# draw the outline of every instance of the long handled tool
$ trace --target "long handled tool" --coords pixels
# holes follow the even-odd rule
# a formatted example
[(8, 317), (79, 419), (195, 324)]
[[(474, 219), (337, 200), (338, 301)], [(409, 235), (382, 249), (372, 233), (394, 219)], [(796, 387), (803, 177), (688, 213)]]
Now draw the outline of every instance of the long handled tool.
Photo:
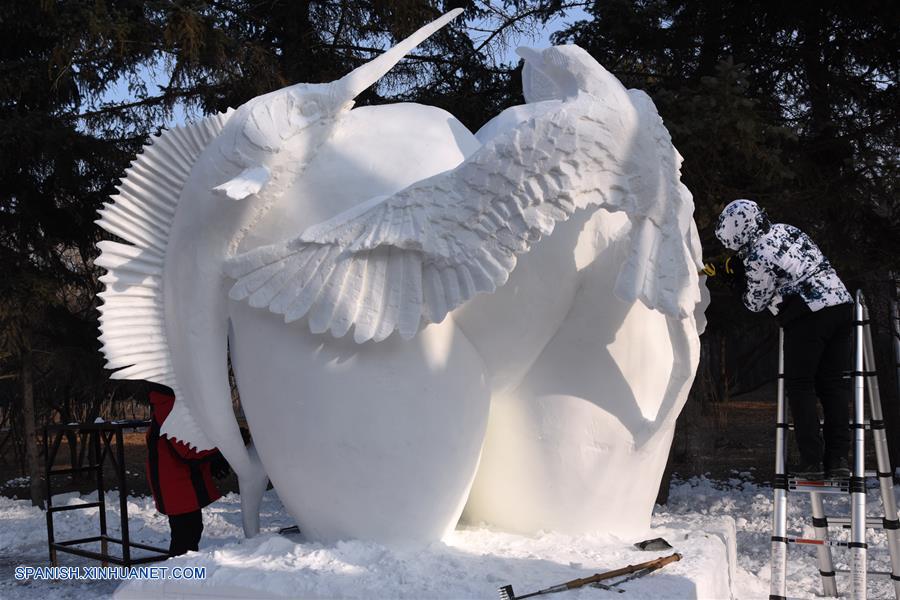
[(540, 595), (549, 594), (579, 588), (590, 584), (624, 575), (628, 575), (644, 571), (643, 575), (654, 571), (682, 558), (681, 554), (675, 553), (667, 556), (635, 565), (631, 565), (603, 573), (595, 574), (588, 577), (573, 580), (535, 592), (516, 597), (511, 584), (504, 586), (499, 589), (500, 600), (520, 600)]
[(637, 571), (630, 575), (611, 584), (605, 584), (598, 581), (588, 585), (608, 591), (614, 591), (618, 593), (623, 593), (627, 590), (618, 587), (628, 582), (642, 577), (651, 573), (658, 568), (648, 568)]

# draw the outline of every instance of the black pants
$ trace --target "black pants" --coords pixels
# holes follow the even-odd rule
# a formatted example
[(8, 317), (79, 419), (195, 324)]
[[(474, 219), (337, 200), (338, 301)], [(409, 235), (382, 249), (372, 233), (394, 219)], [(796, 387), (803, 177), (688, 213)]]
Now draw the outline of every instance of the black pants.
[(171, 540), (169, 550), (170, 554), (175, 555), (181, 555), (191, 551), (197, 551), (203, 530), (202, 513), (200, 509), (195, 511), (178, 515), (172, 515), (168, 516), (171, 532)]
[[(826, 469), (839, 458), (848, 456), (850, 446), (849, 409), (852, 388), (850, 379), (844, 377), (845, 372), (851, 370), (852, 356), (852, 332), (853, 304), (843, 304), (822, 309), (802, 316), (784, 327), (784, 356), (785, 388), (795, 427), (795, 437), (804, 463), (810, 464), (824, 461)], [(824, 420), (824, 441), (820, 430), (816, 399), (822, 403)]]

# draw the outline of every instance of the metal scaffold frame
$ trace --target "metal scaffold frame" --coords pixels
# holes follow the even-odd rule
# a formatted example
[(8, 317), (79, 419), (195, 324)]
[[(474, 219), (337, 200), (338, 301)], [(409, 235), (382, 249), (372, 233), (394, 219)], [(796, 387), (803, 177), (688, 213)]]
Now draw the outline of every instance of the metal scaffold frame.
[[(170, 557), (168, 550), (135, 542), (130, 539), (127, 506), (127, 484), (125, 466), (123, 430), (149, 426), (150, 421), (127, 421), (123, 422), (85, 424), (49, 425), (44, 428), (45, 486), (47, 500), (46, 515), (49, 558), (53, 566), (58, 566), (58, 553), (63, 552), (101, 561), (104, 567), (111, 563), (126, 567), (163, 560)], [(92, 471), (95, 475), (98, 501), (57, 507), (52, 505), (53, 490), (52, 477)], [(54, 515), (59, 511), (98, 508), (100, 535), (67, 540), (55, 540)], [(86, 434), (92, 449), (94, 464), (54, 468), (55, 460), (63, 438), (67, 433)], [(107, 529), (104, 470), (107, 458), (115, 470), (119, 494), (121, 539), (110, 536)], [(109, 544), (121, 545), (121, 556), (110, 554)], [(77, 547), (100, 542), (100, 552)], [(139, 557), (131, 556), (134, 549), (144, 550), (152, 554)]]

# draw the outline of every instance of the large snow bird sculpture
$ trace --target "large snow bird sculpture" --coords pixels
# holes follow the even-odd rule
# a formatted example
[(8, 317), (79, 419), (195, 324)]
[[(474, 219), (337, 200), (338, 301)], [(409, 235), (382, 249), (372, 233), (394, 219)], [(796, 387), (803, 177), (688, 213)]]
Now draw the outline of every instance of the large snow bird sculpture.
[[(624, 88), (604, 90), (604, 97), (591, 94), (591, 80), (561, 66), (546, 67), (543, 59), (527, 54), (567, 96), (563, 102), (550, 100), (545, 112), (493, 137), (455, 169), (425, 179), (390, 196), (376, 196), (284, 242), (258, 248), (229, 260), (225, 272), (237, 280), (229, 296), (283, 315), (287, 323), (308, 315), (310, 331), (343, 337), (353, 325), (355, 341), (384, 340), (396, 329), (405, 340), (414, 337), (422, 323), (439, 323), (451, 311), (480, 292), (492, 292), (506, 282), (517, 257), (579, 209), (601, 208), (624, 211), (637, 219), (637, 239), (620, 275), (618, 288), (624, 300), (642, 300), (647, 306), (681, 318), (691, 313), (699, 299), (699, 287), (683, 285), (698, 278), (687, 235), (693, 208), (678, 195), (665, 196), (675, 172), (674, 158), (658, 152), (657, 139), (629, 134), (641, 124), (639, 110), (620, 111), (615, 122), (601, 99), (627, 94)], [(547, 58), (579, 65), (592, 60), (582, 49), (552, 48)], [(577, 73), (589, 77), (598, 73)]]
[(228, 319), (221, 264), (245, 231), (284, 192), (285, 180), (296, 177), (349, 109), (354, 97), (379, 79), (410, 50), (459, 14), (456, 10), (420, 30), (394, 48), (336, 82), (325, 85), (300, 84), (253, 99), (235, 111), (213, 116), (194, 125), (166, 132), (135, 161), (112, 203), (105, 206), (98, 224), (134, 245), (102, 241), (98, 265), (108, 269), (101, 313), (101, 342), (110, 368), (127, 367), (113, 373), (117, 379), (146, 379), (173, 387), (178, 401), (163, 425), (162, 433), (203, 449), (217, 446), (237, 473), (241, 491), (245, 533), (252, 535), (258, 531), (258, 506), (267, 477), (252, 449), (245, 449), (232, 411), (226, 359)]
[[(546, 494), (518, 512), (519, 525), (499, 518), (510, 498), (484, 501), (504, 475), (494, 470), (508, 453), (503, 433), (524, 425), (525, 435), (547, 440), (503, 404), (551, 406), (528, 379), (539, 376), (546, 385), (589, 383), (549, 353), (586, 302), (620, 307), (598, 318), (612, 331), (634, 332), (634, 343), (668, 348), (660, 367), (648, 367), (652, 400), (638, 398), (628, 360), (618, 360), (618, 377), (632, 396), (612, 411), (638, 451), (664, 453), (695, 368), (699, 250), (690, 195), (678, 179), (679, 158), (648, 96), (624, 88), (583, 50), (572, 45), (538, 52), (523, 49), (526, 105), (506, 110), (474, 136), (446, 111), (409, 103), (351, 109), (353, 97), (375, 82), (403, 55), (459, 13), (454, 10), (374, 60), (332, 84), (299, 84), (252, 100), (231, 112), (164, 134), (139, 157), (98, 223), (132, 245), (103, 241), (98, 264), (107, 268), (100, 335), (115, 378), (147, 378), (174, 387), (178, 401), (162, 433), (202, 448), (218, 446), (238, 473), (246, 534), (257, 532), (259, 503), (267, 475), (306, 536), (326, 541), (345, 538), (437, 540), (455, 525), (469, 496), (487, 431), (488, 440), (468, 512), (511, 528), (529, 529), (553, 520)], [(228, 347), (255, 446), (245, 450), (232, 412), (226, 367)], [(612, 356), (616, 342), (599, 338), (588, 350)], [(513, 464), (514, 488), (532, 485)], [(638, 332), (628, 319), (656, 325)], [(584, 443), (594, 445), (603, 428)], [(598, 410), (605, 400), (589, 397)]]

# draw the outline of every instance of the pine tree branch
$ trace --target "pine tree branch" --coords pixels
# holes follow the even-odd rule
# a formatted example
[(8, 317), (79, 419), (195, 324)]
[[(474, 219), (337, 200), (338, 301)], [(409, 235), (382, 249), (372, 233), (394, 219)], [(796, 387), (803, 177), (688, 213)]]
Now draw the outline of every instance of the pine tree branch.
[[(449, 59), (443, 56), (417, 55), (410, 54), (405, 56), (405, 59), (421, 62), (450, 65), (469, 68), (472, 64)], [(362, 46), (351, 44), (344, 44), (342, 45), (333, 46), (335, 49), (369, 53), (375, 55), (383, 53), (385, 49)], [(509, 69), (496, 68), (492, 68), (482, 65), (479, 67), (488, 72), (500, 74), (508, 73)]]
[(200, 89), (193, 89), (175, 90), (167, 89), (163, 94), (149, 97), (143, 99), (128, 103), (109, 105), (99, 109), (78, 114), (76, 117), (82, 119), (88, 119), (113, 113), (128, 110), (139, 107), (152, 106), (163, 103), (168, 100), (197, 96), (201, 94)]
[[(474, 49), (478, 53), (509, 28), (529, 18), (543, 14), (554, 13), (573, 8), (590, 6), (591, 2), (574, 2), (552, 6), (539, 6), (521, 13), (511, 15), (504, 15), (507, 19)], [(490, 5), (488, 8), (493, 9)], [(495, 9), (495, 12), (500, 12)]]

